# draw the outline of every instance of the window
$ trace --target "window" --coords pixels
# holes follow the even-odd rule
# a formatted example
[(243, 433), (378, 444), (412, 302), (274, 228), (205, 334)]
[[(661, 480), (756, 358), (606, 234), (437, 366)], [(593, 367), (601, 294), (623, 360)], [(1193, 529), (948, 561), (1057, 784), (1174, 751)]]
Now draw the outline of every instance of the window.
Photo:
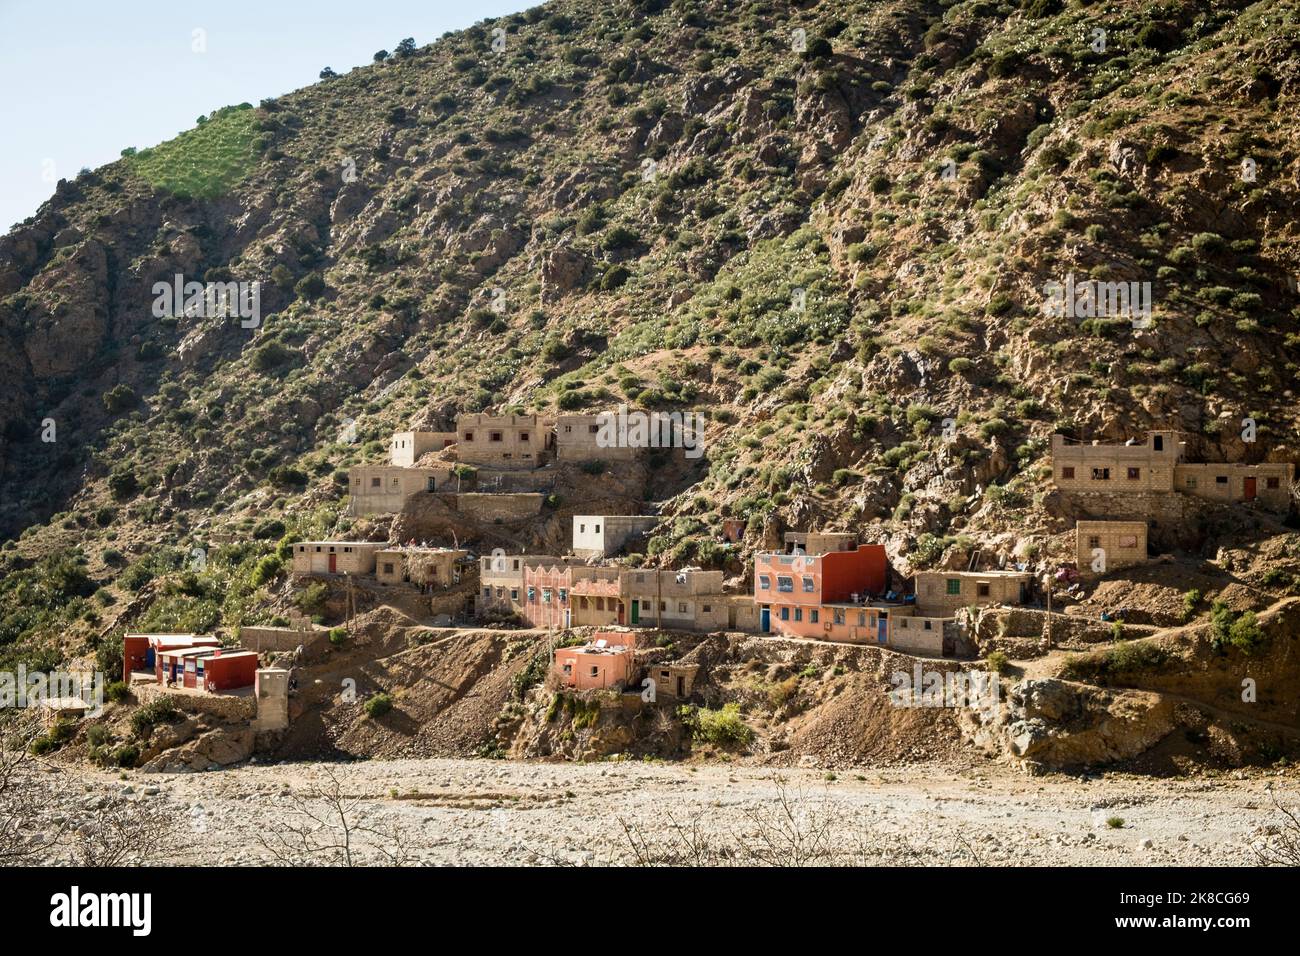
[(353, 479), (352, 484), (357, 487), (359, 487), (361, 483), (361, 479), (358, 477)]
[(759, 586), (761, 590), (770, 590), (770, 577), (767, 575), (759, 575)]
[(521, 432), (519, 435), (520, 442), (529, 442), (529, 432)]
[(711, 613), (711, 605), (707, 604), (702, 604), (702, 613)]
[(865, 626), (866, 620), (866, 613), (861, 611), (858, 614), (858, 626)]
[(371, 477), (371, 488), (377, 488), (381, 487), (381, 479), (378, 477)]
[(474, 432), (470, 431), (463, 434), (463, 440), (467, 442), (472, 442), (474, 439)]
[(790, 609), (784, 606), (780, 608), (780, 619), (787, 622), (790, 618)]
[(794, 610), (794, 620), (797, 622), (802, 622), (803, 618), (802, 608), (797, 606)]
[(1110, 476), (1110, 468), (1092, 468), (1092, 480), (1109, 480)]
[(909, 620), (906, 616), (899, 619), (899, 627), (902, 629), (909, 629)]
[(1228, 476), (1216, 476), (1215, 480), (1216, 484), (1228, 484)]
[(1158, 452), (1163, 451), (1163, 436), (1157, 435), (1153, 437), (1153, 449)]
[(384, 573), (390, 575), (394, 573), (394, 564), (390, 562), (385, 562), (383, 566)]
[(650, 602), (643, 598), (640, 602), (642, 611), (650, 611)]
[(600, 534), (601, 528), (599, 524), (596, 525), (594, 525), (594, 530), (593, 528), (594, 533)]
[(590, 671), (590, 676), (594, 678), (599, 676), (599, 669), (597, 665), (592, 665)]
[(819, 609), (810, 609), (809, 618), (811, 623), (819, 623)]
[(778, 576), (777, 583), (777, 589), (781, 592), (793, 592), (794, 590), (793, 578), (786, 576)]
[(598, 425), (593, 424), (588, 426), (590, 433), (598, 433), (599, 429)]
[(566, 662), (563, 666), (563, 672), (567, 675), (572, 673), (572, 662)]
[(503, 434), (499, 431), (492, 431), (489, 435), (489, 441), (498, 443), (503, 441)]
[(1187, 488), (1191, 489), (1195, 489), (1197, 486), (1197, 479), (1192, 476), (1187, 476), (1185, 484)]
[(1270, 477), (1266, 479), (1266, 487), (1269, 489), (1279, 489), (1279, 478), (1275, 477)]
[(813, 592), (815, 589), (813, 576), (803, 576), (802, 580), (803, 592)]
[(492, 595), (491, 587), (485, 587), (483, 590), (485, 599), (491, 599)]
[(950, 596), (960, 596), (961, 592), (961, 579), (946, 579), (946, 594)]
[(990, 595), (990, 585), (987, 583), (981, 582), (977, 584), (977, 595), (982, 598), (988, 598)]
[(839, 625), (845, 624), (845, 611), (841, 608), (835, 608), (833, 611), (833, 623)]
[(1089, 536), (1087, 542), (1087, 548), (1092, 549), (1099, 548), (1101, 545), (1100, 536), (1097, 536)]
[(586, 528), (585, 523), (581, 524), (580, 525), (580, 533), (584, 533), (586, 532)]
[(1127, 470), (1127, 478), (1130, 480), (1140, 480), (1140, 468), (1136, 467), (1129, 467)]
[(927, 630), (932, 630), (932, 622), (928, 619), (923, 622), (923, 629), (929, 631)]
[(1075, 468), (1072, 466), (1067, 466), (1062, 468), (1062, 478), (1066, 480), (1073, 480), (1075, 477)]
[(686, 614), (688, 610), (688, 605), (684, 602), (678, 602), (678, 614)]

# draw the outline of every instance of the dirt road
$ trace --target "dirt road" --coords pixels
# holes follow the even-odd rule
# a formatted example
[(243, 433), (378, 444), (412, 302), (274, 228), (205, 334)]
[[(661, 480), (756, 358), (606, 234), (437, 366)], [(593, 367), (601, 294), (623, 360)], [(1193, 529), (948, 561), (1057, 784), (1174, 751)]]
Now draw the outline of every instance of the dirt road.
[(478, 760), (435, 759), (257, 765), (200, 774), (91, 774), (83, 780), (89, 793), (126, 793), (131, 800), (164, 801), (205, 839), (176, 841), (163, 862), (244, 865), (276, 860), (256, 838), (280, 831), (306, 807), (329, 821), (329, 803), (308, 794), (336, 779), (351, 819), (400, 839), (354, 834), (353, 845), (360, 862), (384, 862), (379, 849), (405, 845), (410, 862), (445, 865), (611, 864), (636, 862), (946, 864), (1255, 864), (1250, 843), (1281, 822), (1269, 790), (1293, 808), (1300, 806), (1300, 776), (1292, 771), (1156, 780), (1125, 776), (1032, 778), (992, 763), (841, 772), (640, 763), (551, 764)]

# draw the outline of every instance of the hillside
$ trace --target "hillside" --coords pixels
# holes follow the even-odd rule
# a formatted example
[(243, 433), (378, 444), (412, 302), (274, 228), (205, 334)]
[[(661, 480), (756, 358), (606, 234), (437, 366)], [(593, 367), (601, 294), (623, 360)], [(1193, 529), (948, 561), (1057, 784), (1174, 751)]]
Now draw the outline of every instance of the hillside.
[[(676, 521), (647, 547), (650, 562), (740, 566), (701, 532), (731, 515), (747, 520), (745, 553), (782, 528), (842, 527), (886, 543), (900, 568), (963, 562), (971, 549), (1034, 560), (1059, 552), (1067, 525), (1052, 509), (1042, 482), (1050, 433), (1118, 441), (1156, 425), (1191, 432), (1208, 460), (1294, 460), (1300, 438), (1292, 381), (1300, 351), (1296, 294), (1300, 13), (1294, 0), (1273, 3), (857, 2), (610, 2), (592, 6), (560, 0), (398, 53), (280, 98), (218, 111), (178, 138), (64, 182), (40, 212), (0, 241), (0, 664), (52, 665), (65, 656), (112, 652), (109, 634), (122, 625), (203, 630), (273, 617), (276, 542), (290, 535), (368, 533), (342, 515), (347, 467), (381, 459), (393, 429), (449, 426), (461, 410), (645, 408), (706, 410), (709, 443), (696, 471), (647, 488)], [(1230, 539), (1245, 606), (1263, 608), (1295, 587), (1298, 539), (1283, 528), (1239, 528)], [(1046, 314), (1044, 286), (1077, 278), (1153, 284), (1152, 323)], [(184, 280), (262, 282), (256, 327), (228, 317), (154, 317), (154, 283)], [(1242, 417), (1258, 421), (1258, 442), (1238, 439)]]

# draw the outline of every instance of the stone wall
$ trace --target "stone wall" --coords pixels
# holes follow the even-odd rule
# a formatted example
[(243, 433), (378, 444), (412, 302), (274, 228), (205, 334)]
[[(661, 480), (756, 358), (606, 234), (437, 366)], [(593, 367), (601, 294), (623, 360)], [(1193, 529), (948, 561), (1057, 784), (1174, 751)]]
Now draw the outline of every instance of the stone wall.
[(314, 629), (307, 630), (284, 627), (242, 626), (239, 632), (239, 643), (244, 649), (260, 652), (293, 652), (299, 646), (304, 647), (304, 657), (308, 660), (317, 659), (323, 655), (328, 643), (329, 629)]
[(543, 495), (532, 493), (502, 494), (486, 494), (471, 493), (455, 495), (456, 510), (482, 520), (494, 520), (511, 521), (534, 516), (540, 513), (543, 501)]
[(254, 696), (240, 696), (225, 694), (211, 694), (193, 690), (170, 689), (146, 682), (132, 684), (132, 692), (143, 704), (162, 697), (170, 697), (178, 710), (185, 712), (208, 714), (227, 721), (252, 720), (256, 717), (257, 705)]

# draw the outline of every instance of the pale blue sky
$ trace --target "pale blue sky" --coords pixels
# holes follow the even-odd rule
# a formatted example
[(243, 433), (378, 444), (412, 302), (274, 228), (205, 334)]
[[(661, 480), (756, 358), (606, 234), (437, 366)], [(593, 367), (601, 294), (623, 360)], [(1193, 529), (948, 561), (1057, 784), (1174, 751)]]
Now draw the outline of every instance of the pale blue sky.
[[(315, 82), (326, 64), (339, 73), (370, 62), (377, 49), (392, 50), (403, 37), (413, 37), (420, 47), (457, 28), (537, 5), (541, 0), (385, 0), (119, 0), (0, 0), (0, 235), (30, 215), (53, 193), (54, 181), (116, 159), (125, 146), (149, 147), (193, 126), (197, 117), (225, 105), (259, 101)], [(192, 51), (194, 30), (206, 31), (206, 53)]]

